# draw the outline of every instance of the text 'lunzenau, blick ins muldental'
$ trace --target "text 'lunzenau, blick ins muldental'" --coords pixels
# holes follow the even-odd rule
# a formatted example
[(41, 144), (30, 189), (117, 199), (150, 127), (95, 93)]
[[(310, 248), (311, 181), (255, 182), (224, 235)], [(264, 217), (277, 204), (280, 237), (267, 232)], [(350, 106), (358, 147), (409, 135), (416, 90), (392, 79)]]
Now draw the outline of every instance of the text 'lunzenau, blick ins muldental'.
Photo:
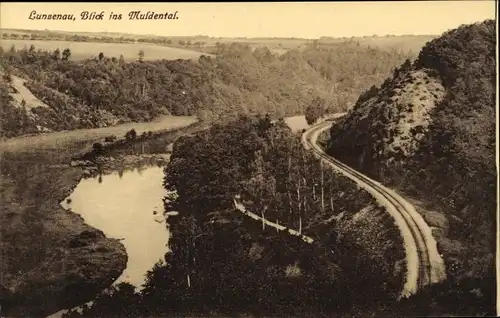
[[(172, 12), (166, 12), (144, 11), (137, 10), (135, 11), (131, 11), (125, 16), (130, 20), (172, 20), (179, 19), (178, 11)], [(119, 13), (111, 12), (108, 14), (104, 11), (82, 11), (79, 15), (80, 20), (103, 20), (107, 18), (109, 20), (123, 20), (123, 14)], [(34, 10), (30, 12), (29, 19), (32, 20), (66, 20), (75, 21), (76, 17), (75, 14), (67, 13), (39, 13)]]

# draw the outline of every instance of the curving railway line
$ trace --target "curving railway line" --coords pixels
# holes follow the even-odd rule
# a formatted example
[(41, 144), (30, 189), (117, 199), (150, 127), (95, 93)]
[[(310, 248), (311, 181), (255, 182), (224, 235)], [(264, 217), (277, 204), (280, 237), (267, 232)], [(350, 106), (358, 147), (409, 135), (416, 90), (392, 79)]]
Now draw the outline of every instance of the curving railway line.
[[(318, 136), (324, 131), (331, 127), (332, 122), (324, 121), (305, 130), (302, 136), (302, 142), (305, 148), (311, 150), (326, 163), (343, 175), (351, 179), (368, 192), (383, 206), (393, 218), (400, 231), (405, 248), (406, 270), (406, 279), (400, 297), (406, 297), (414, 293), (419, 289), (427, 285), (441, 281), (447, 277), (443, 260), (438, 251), (436, 241), (429, 226), (412, 205), (394, 191), (375, 181), (328, 155), (324, 151), (317, 143)], [(339, 118), (345, 114), (337, 114), (329, 119)]]

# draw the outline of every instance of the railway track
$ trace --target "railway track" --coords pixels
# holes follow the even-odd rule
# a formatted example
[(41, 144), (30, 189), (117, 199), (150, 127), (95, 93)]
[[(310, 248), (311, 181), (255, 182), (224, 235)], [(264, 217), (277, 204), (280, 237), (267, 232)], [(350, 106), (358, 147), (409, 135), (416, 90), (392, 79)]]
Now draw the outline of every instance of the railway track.
[[(367, 191), (384, 207), (393, 218), (400, 231), (405, 248), (406, 270), (406, 280), (399, 297), (407, 297), (416, 292), (424, 286), (444, 280), (446, 276), (444, 262), (437, 249), (437, 244), (428, 225), (414, 207), (403, 198), (392, 190), (373, 180), (325, 153), (317, 143), (318, 136), (324, 131), (330, 128), (333, 122), (325, 121), (309, 128), (302, 136), (302, 142), (305, 148), (312, 151), (327, 164), (345, 176), (356, 182), (359, 186)], [(338, 114), (329, 119), (335, 119), (345, 114)]]

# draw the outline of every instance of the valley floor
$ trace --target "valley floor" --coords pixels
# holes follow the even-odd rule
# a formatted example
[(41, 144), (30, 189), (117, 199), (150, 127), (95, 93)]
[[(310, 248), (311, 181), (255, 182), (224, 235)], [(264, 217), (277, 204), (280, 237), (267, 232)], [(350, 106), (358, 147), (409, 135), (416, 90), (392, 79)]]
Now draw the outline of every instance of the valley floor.
[(0, 198), (2, 209), (0, 226), (2, 239), (1, 249), (2, 259), (2, 315), (27, 316), (43, 316), (93, 299), (98, 292), (112, 283), (123, 271), (127, 262), (127, 256), (123, 245), (117, 240), (106, 238), (102, 232), (86, 225), (81, 217), (61, 207), (60, 202), (68, 196), (83, 176), (85, 170), (70, 165), (72, 158), (77, 157), (91, 149), (94, 142), (102, 142), (103, 138), (112, 134), (121, 137), (129, 130), (133, 128), (139, 133), (147, 131), (163, 131), (183, 127), (193, 123), (193, 118), (182, 118), (169, 117), (153, 123), (129, 124), (112, 127), (66, 132), (49, 133), (43, 135), (14, 138), (0, 143)]

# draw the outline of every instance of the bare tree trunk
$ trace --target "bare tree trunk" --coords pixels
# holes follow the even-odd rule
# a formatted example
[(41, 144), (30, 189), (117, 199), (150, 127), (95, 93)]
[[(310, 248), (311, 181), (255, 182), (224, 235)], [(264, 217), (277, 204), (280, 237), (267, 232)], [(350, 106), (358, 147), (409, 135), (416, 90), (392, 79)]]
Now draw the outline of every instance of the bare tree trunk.
[(301, 206), (300, 193), (300, 176), (299, 178), (297, 188), (297, 204), (298, 208), (299, 220), (300, 221), (301, 208), (300, 204)]
[(187, 282), (189, 289), (191, 286), (190, 276), (188, 272), (187, 277)]
[(304, 196), (304, 200), (303, 211), (303, 216), (305, 217), (307, 214), (307, 198), (308, 197)]
[(305, 218), (307, 211), (307, 198), (305, 195), (303, 198), (303, 203), (302, 212), (299, 217), (299, 234), (302, 234), (302, 220), (304, 216)]
[[(307, 193), (303, 193), (303, 202), (301, 211), (299, 213), (299, 232), (301, 235), (302, 231), (302, 219), (306, 211), (306, 201)], [(307, 191), (307, 182), (306, 178), (307, 174), (307, 170), (304, 152), (302, 152), (301, 160), (301, 164), (303, 169), (304, 175), (304, 177), (302, 177), (304, 187)]]
[[(302, 219), (306, 216), (307, 210), (307, 194), (303, 194), (302, 204), (302, 208), (300, 212), (300, 220), (299, 233), (302, 233)], [(303, 181), (305, 189), (307, 189), (307, 181), (305, 177), (304, 176)]]
[(293, 212), (292, 209), (292, 201), (290, 187), (291, 189), (291, 152), (288, 157), (288, 178), (287, 191), (288, 197), (289, 213), (289, 217), (292, 217)]
[(193, 265), (195, 268), (196, 264), (195, 252), (196, 248), (195, 245), (195, 241), (193, 241)]
[(261, 214), (262, 222), (262, 230), (265, 230), (265, 212), (267, 209), (267, 207), (264, 207), (262, 210)]
[(302, 218), (299, 214), (299, 228), (298, 233), (301, 234), (302, 234)]
[(323, 213), (325, 209), (324, 200), (324, 176), (323, 165), (322, 160), (320, 160), (320, 164), (321, 178), (321, 206)]

